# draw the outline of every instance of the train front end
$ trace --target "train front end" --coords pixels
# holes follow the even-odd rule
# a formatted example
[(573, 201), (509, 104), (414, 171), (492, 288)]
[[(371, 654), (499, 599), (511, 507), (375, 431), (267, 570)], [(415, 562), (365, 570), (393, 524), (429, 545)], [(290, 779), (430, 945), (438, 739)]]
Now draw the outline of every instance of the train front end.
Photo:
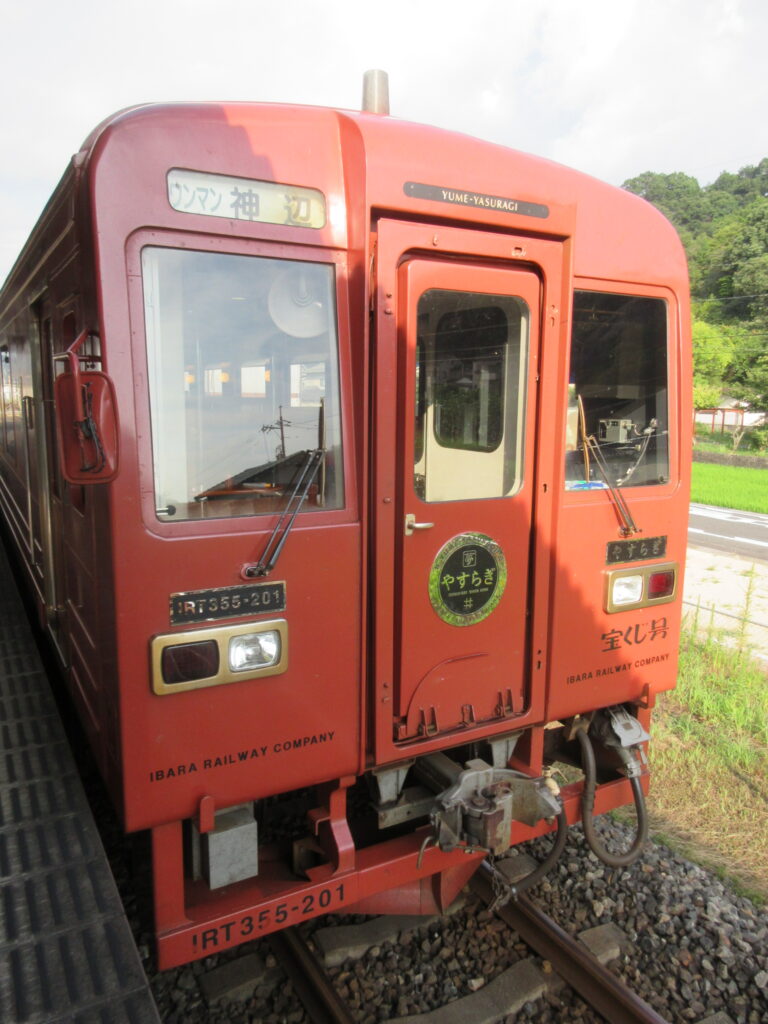
[[(91, 727), (129, 830), (151, 829), (160, 964), (178, 965), (324, 912), (430, 912), (445, 908), (485, 857), (504, 857), (523, 839), (553, 831), (553, 857), (563, 849), (568, 823), (634, 800), (641, 809), (648, 778), (646, 745), (655, 695), (674, 685), (685, 542), (688, 349), (685, 262), (667, 222), (638, 200), (541, 160), (378, 115), (258, 105), (138, 108), (111, 121), (93, 138), (87, 160), (104, 369), (113, 389), (119, 463), (109, 483), (108, 545), (114, 606), (114, 671), (96, 684)], [(554, 769), (573, 765), (569, 783)]]

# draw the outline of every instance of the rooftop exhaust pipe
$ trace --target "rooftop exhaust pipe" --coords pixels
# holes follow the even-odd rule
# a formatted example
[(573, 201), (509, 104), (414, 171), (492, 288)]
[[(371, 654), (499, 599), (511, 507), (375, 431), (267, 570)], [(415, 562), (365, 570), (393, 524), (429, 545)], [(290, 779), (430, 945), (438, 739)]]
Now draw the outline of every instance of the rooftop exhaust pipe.
[(364, 73), (362, 111), (383, 115), (388, 115), (390, 111), (389, 106), (389, 89), (387, 72), (380, 70), (369, 70)]

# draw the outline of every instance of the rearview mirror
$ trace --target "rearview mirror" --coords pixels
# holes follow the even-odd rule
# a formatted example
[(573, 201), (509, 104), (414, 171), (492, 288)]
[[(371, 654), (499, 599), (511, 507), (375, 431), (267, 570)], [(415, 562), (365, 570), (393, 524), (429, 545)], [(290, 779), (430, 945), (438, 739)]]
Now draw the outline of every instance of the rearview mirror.
[(101, 371), (81, 370), (77, 350), (88, 335), (84, 331), (63, 355), (53, 357), (69, 360), (69, 370), (54, 379), (54, 398), (61, 470), (64, 477), (71, 484), (105, 483), (114, 479), (118, 470), (118, 438), (116, 400), (111, 379)]

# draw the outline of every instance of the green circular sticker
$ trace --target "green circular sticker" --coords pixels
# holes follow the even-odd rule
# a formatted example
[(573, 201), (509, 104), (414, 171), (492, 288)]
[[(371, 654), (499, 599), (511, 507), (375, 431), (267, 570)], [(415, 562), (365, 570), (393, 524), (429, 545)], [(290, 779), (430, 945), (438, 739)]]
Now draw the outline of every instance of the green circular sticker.
[(483, 620), (497, 607), (505, 588), (507, 574), (505, 558), (499, 545), (489, 537), (478, 533), (463, 533), (449, 540), (437, 554), (430, 571), (429, 592), (431, 603), (437, 614), (447, 623), (459, 626), (471, 625)]

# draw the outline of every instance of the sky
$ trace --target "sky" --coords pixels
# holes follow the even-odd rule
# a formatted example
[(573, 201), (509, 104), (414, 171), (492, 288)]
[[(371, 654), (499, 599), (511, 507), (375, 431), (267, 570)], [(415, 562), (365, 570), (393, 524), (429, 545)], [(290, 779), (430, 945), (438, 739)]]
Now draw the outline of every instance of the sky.
[(379, 67), (389, 72), (391, 116), (452, 129), (558, 161), (617, 185), (647, 170), (663, 173), (681, 171), (709, 184), (722, 170), (735, 171), (768, 155), (768, 76), (765, 72), (768, 8), (764, 0), (283, 0), (0, 0), (4, 94), (0, 110), (0, 283), (4, 279), (72, 154), (95, 125), (120, 108), (144, 102), (178, 100), (255, 100), (360, 108), (363, 71)]

